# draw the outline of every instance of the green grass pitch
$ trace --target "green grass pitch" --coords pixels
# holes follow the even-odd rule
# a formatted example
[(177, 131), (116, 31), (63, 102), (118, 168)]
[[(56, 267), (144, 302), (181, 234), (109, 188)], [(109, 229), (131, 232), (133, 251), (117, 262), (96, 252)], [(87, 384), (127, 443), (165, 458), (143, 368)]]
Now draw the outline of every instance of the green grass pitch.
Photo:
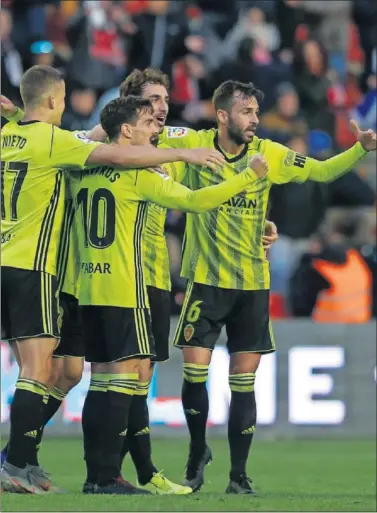
[[(163, 497), (87, 496), (80, 493), (85, 475), (81, 441), (77, 439), (58, 439), (46, 438), (42, 445), (40, 459), (45, 469), (52, 473), (56, 483), (68, 491), (69, 495), (55, 495), (37, 496), (4, 494), (0, 511), (214, 511), (376, 511), (376, 445), (374, 441), (260, 441), (256, 438), (249, 464), (249, 471), (260, 497), (230, 496), (224, 494), (228, 475), (228, 449), (226, 440), (216, 439), (210, 441), (215, 460), (206, 470), (206, 482), (201, 492), (185, 497), (167, 496)], [(187, 452), (187, 439), (154, 439), (153, 450), (155, 464), (165, 471), (166, 476), (179, 482), (182, 478)], [(124, 476), (135, 482), (135, 475), (129, 458), (124, 465)]]

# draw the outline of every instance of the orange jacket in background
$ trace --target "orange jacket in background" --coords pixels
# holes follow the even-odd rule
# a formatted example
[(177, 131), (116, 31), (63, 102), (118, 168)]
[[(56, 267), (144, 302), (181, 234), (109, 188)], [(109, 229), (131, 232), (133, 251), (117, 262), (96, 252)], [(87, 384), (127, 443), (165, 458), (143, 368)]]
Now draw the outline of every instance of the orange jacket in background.
[(357, 250), (352, 249), (347, 251), (347, 256), (345, 264), (340, 264), (318, 259), (313, 259), (313, 267), (329, 282), (330, 287), (321, 291), (318, 296), (317, 301), (312, 316), (313, 320), (317, 322), (342, 323), (363, 323), (368, 321), (371, 317), (371, 289), (372, 285), (371, 272), (363, 259)]

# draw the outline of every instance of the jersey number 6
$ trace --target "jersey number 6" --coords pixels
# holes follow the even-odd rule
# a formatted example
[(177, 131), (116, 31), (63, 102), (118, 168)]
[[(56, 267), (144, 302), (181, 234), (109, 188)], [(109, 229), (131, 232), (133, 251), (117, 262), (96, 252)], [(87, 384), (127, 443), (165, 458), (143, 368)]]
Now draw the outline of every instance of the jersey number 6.
[(89, 192), (87, 188), (82, 188), (77, 195), (77, 208), (81, 207), (83, 224), (84, 229), (85, 247), (91, 246), (98, 249), (103, 249), (108, 247), (115, 241), (115, 199), (113, 195), (108, 189), (100, 188), (95, 191), (89, 199)]

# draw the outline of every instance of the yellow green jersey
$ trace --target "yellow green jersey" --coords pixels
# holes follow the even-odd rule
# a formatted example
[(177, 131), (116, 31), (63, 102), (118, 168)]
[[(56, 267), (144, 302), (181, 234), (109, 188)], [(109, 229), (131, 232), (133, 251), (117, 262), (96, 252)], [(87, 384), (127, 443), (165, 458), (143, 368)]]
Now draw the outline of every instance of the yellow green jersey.
[(78, 173), (80, 182), (76, 190), (74, 202), (79, 222), (74, 225), (78, 227), (78, 244), (80, 260), (79, 301), (81, 305), (91, 305), (136, 308), (148, 308), (143, 257), (143, 238), (148, 209), (148, 200), (162, 207), (182, 210), (190, 212), (202, 212), (216, 207), (228, 198), (241, 191), (250, 183), (256, 182), (257, 178), (253, 171), (249, 169), (228, 181), (214, 187), (196, 191), (192, 191), (176, 182), (162, 170), (153, 172), (146, 170), (126, 172), (105, 166), (86, 169)]
[(60, 235), (57, 266), (57, 273), (59, 290), (78, 298), (80, 266), (80, 262), (78, 250), (77, 230), (74, 225), (78, 223), (78, 217), (73, 199), (75, 198), (77, 190), (80, 183), (78, 171), (65, 171), (64, 175), (65, 189), (65, 199), (62, 229)]
[(196, 131), (185, 128), (167, 127), (161, 139), (172, 147), (204, 147), (215, 148), (222, 152), (226, 160), (226, 166), (215, 174), (203, 166), (202, 169), (188, 164), (184, 182), (190, 189), (196, 190), (225, 180), (243, 171), (248, 166), (249, 158), (258, 153), (263, 154), (268, 163), (269, 171), (266, 177), (226, 201), (216, 209), (200, 215), (187, 214), (181, 276), (195, 282), (228, 289), (251, 290), (269, 289), (270, 283), (269, 263), (265, 255), (262, 243), (262, 239), (270, 189), (273, 184), (283, 184), (291, 181), (302, 182), (308, 179), (323, 182), (334, 180), (352, 168), (358, 160), (367, 154), (359, 142), (345, 152), (323, 162), (298, 154), (277, 143), (255, 137), (237, 156), (227, 154), (219, 147), (217, 129)]
[[(144, 265), (145, 280), (146, 284), (163, 290), (171, 290), (169, 256), (165, 234), (165, 226), (167, 209), (155, 203), (148, 203), (145, 227), (143, 233), (143, 247), (144, 255), (143, 259)], [(185, 163), (180, 162), (169, 164), (165, 164), (162, 166), (166, 173), (175, 181), (179, 182), (185, 171)], [(168, 149), (168, 145), (162, 143), (157, 146)]]
[(56, 260), (64, 207), (64, 188), (62, 168), (83, 168), (89, 156), (99, 143), (92, 142), (47, 123), (36, 121), (10, 121), (3, 127), (1, 135), (1, 235), (2, 266), (41, 271), (56, 275)]

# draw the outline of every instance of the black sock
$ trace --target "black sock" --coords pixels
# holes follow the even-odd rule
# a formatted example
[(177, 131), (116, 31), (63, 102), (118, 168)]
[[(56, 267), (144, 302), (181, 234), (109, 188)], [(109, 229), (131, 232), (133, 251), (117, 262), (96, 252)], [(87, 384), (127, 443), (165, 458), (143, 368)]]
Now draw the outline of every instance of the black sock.
[(127, 435), (124, 439), (120, 455), (120, 461), (119, 472), (121, 475), (122, 466), (125, 458), (129, 451), (129, 444), (128, 437)]
[(49, 394), (45, 394), (43, 402), (44, 402), (44, 414), (43, 424), (40, 429), (37, 436), (36, 440), (36, 444), (37, 452), (34, 460), (27, 463), (37, 466), (39, 465), (38, 458), (38, 454), (43, 435), (44, 428), (51, 418), (53, 417), (60, 407), (66, 395), (63, 391), (55, 387), (53, 387)]
[(149, 421), (149, 414), (147, 402), (147, 398), (149, 382), (139, 383), (135, 391), (132, 401), (130, 410), (127, 437), (130, 453), (138, 475), (138, 480), (141, 485), (145, 485), (152, 479), (153, 475), (157, 471), (152, 462), (152, 457)]
[(231, 400), (229, 413), (228, 430), (228, 438), (230, 449), (231, 466), (230, 479), (234, 481), (238, 481), (242, 475), (246, 474), (246, 466), (256, 424), (256, 404), (254, 388), (255, 378), (255, 373), (245, 373), (229, 375), (229, 383), (231, 391)]
[(84, 457), (87, 469), (87, 476), (86, 481), (95, 484), (97, 481), (98, 466), (100, 458), (100, 444), (102, 433), (107, 417), (108, 406), (107, 403), (107, 390), (109, 378), (108, 374), (92, 374), (89, 389), (84, 404), (82, 414), (82, 425), (84, 440)]
[(191, 442), (190, 440), (191, 451), (201, 455), (204, 451), (206, 444), (206, 425), (208, 416), (209, 408), (208, 392), (206, 386), (206, 382), (208, 374), (208, 365), (186, 364), (183, 365), (184, 377), (182, 391), (182, 402), (187, 423), (190, 434)]
[(127, 435), (129, 412), (134, 391), (138, 383), (138, 373), (125, 373), (123, 374), (109, 374), (109, 381), (107, 393), (107, 408), (108, 406), (106, 421), (101, 442), (101, 448), (100, 459), (98, 469), (98, 485), (104, 485), (116, 479), (119, 475), (119, 459), (123, 442), (123, 437)]
[(7, 462), (21, 468), (25, 467), (28, 462), (35, 461), (37, 452), (36, 445), (36, 439), (43, 422), (43, 398), (47, 390), (46, 386), (34, 380), (23, 378), (19, 378), (16, 384), (16, 389), (11, 406), (10, 417), (10, 422), (11, 426), (9, 444), (7, 456)]

